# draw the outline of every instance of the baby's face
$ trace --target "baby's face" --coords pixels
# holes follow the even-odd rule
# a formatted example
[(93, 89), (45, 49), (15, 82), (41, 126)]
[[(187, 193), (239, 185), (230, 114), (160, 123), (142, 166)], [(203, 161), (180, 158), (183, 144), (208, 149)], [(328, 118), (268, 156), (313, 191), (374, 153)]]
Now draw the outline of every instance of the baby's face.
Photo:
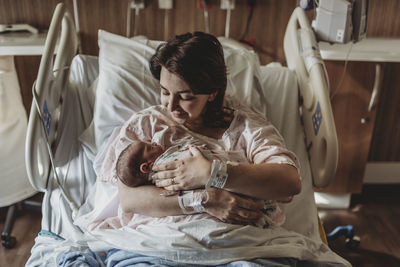
[(148, 143), (144, 143), (144, 147), (142, 157), (143, 161), (148, 162), (154, 163), (154, 161), (165, 151), (160, 146), (155, 143), (150, 144)]

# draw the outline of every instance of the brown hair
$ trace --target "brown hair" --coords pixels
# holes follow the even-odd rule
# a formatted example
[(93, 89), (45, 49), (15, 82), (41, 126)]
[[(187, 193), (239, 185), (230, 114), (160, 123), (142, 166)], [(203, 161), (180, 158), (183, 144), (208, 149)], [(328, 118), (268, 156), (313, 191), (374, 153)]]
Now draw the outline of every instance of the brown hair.
[(227, 82), (227, 74), (222, 47), (216, 36), (201, 32), (193, 32), (175, 36), (175, 37), (167, 42), (162, 44), (157, 48), (156, 52), (151, 58), (149, 64), (152, 75), (158, 80), (160, 80), (161, 67), (165, 67), (170, 72), (176, 75), (185, 81), (194, 94), (209, 94), (218, 92), (214, 100), (206, 105), (205, 113), (203, 114), (204, 124), (211, 127), (224, 127), (227, 122), (223, 119), (226, 115), (223, 108), (223, 103)]
[(117, 176), (126, 186), (131, 187), (135, 187), (144, 184), (147, 180), (147, 174), (143, 174), (140, 170), (140, 166), (143, 161), (140, 155), (142, 154), (144, 148), (141, 146), (142, 142), (140, 141), (135, 141), (126, 148), (121, 154), (117, 162)]

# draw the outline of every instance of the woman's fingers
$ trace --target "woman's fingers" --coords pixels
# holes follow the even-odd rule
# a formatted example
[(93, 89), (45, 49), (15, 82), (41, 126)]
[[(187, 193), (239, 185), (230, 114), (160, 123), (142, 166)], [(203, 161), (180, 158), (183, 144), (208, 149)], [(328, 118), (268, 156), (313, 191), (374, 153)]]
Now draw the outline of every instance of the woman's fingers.
[(260, 210), (264, 208), (264, 204), (263, 201), (256, 201), (249, 199), (247, 199), (239, 197), (236, 200), (239, 207), (249, 210)]
[(159, 179), (155, 180), (155, 185), (158, 187), (163, 187), (168, 190), (166, 187), (177, 184), (174, 178), (170, 178), (166, 179)]
[(183, 161), (181, 160), (177, 160), (166, 163), (158, 164), (153, 166), (152, 170), (157, 172), (160, 171), (173, 170), (179, 167), (180, 166), (184, 165)]
[(262, 214), (262, 213), (251, 212), (249, 213), (238, 214), (232, 215), (232, 216), (229, 223), (235, 224), (248, 225), (256, 225), (258, 221), (260, 221), (263, 215)]
[(152, 180), (160, 180), (169, 179), (173, 178), (177, 176), (177, 171), (175, 170), (168, 170), (164, 171), (160, 171), (152, 175)]
[(239, 217), (253, 222), (253, 221), (261, 218), (262, 216), (263, 218), (263, 213), (260, 211), (252, 211), (241, 209), (239, 209), (237, 214)]
[(203, 156), (203, 155), (199, 149), (197, 149), (199, 148), (195, 146), (191, 146), (190, 145), (189, 150), (193, 156), (193, 157), (198, 156), (204, 157)]
[(182, 187), (178, 184), (174, 184), (172, 185), (166, 186), (163, 188), (169, 191), (177, 191), (182, 190)]
[(264, 215), (261, 212), (257, 211), (251, 211), (243, 209), (236, 209), (238, 210), (233, 210), (225, 217), (221, 220), (224, 222), (235, 224), (252, 225), (256, 225), (257, 221), (258, 223)]
[[(212, 162), (206, 158), (198, 148), (193, 146), (189, 148), (192, 155), (192, 157), (186, 158), (181, 160), (177, 160), (163, 164), (154, 165), (152, 169), (155, 173), (152, 175), (151, 179), (156, 182), (156, 186), (165, 188), (169, 190), (172, 188), (170, 183), (164, 180), (173, 179), (171, 178), (179, 179), (179, 183), (175, 181), (175, 184), (179, 184), (178, 190), (187, 190), (204, 187), (207, 182), (209, 178)], [(176, 188), (177, 186), (173, 187)]]
[(230, 223), (237, 224), (252, 225), (256, 225), (264, 215), (261, 211), (264, 207), (264, 203), (261, 201), (256, 201), (252, 199), (247, 199), (233, 193), (226, 191), (222, 189), (211, 188), (208, 189), (209, 195), (209, 200), (205, 207), (207, 213), (223, 221)]

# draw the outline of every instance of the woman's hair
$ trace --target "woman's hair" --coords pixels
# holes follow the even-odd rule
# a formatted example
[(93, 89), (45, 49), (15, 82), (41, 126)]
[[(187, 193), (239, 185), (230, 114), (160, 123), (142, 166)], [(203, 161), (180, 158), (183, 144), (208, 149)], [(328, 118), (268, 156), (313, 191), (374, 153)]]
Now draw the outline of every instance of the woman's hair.
[(218, 92), (213, 102), (207, 102), (203, 117), (205, 125), (212, 127), (221, 127), (226, 126), (225, 113), (223, 107), (223, 103), (227, 82), (227, 75), (222, 46), (215, 36), (201, 32), (193, 32), (175, 36), (175, 37), (167, 42), (162, 44), (157, 48), (156, 52), (151, 58), (149, 63), (151, 72), (156, 79), (160, 80), (161, 67), (165, 67), (170, 72), (176, 75), (185, 81), (194, 94), (209, 94)]

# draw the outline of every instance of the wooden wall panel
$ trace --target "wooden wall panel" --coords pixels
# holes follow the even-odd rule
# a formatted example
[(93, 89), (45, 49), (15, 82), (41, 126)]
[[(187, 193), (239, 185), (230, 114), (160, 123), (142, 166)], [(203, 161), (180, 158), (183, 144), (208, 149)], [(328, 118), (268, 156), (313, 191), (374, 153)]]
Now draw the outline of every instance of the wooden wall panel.
[(125, 35), (126, 19), (126, 13), (127, 1), (125, 0), (112, 1), (100, 0), (86, 0), (84, 1), (78, 1), (79, 18), (80, 26), (82, 50), (83, 54), (98, 55), (98, 49), (97, 40), (98, 30), (102, 29), (116, 34)]
[(32, 86), (36, 78), (41, 58), (38, 56), (16, 56), (15, 59), (15, 65), (18, 72), (19, 81), (20, 85), (21, 93), (24, 106), (28, 115), (31, 107), (32, 99)]
[(369, 0), (369, 12), (367, 30), (367, 37), (395, 37), (400, 38), (400, 21), (399, 17), (400, 7), (400, 1), (396, 0), (388, 0), (384, 1), (380, 0)]
[(379, 101), (377, 113), (377, 119), (375, 123), (375, 127), (369, 155), (369, 161), (400, 161), (400, 63), (385, 65), (383, 81), (381, 89), (382, 91)]
[[(400, 81), (400, 63), (386, 64), (383, 74), (382, 92), (379, 99), (379, 103), (377, 113), (377, 117), (369, 154), (368, 161), (400, 161)], [(383, 37), (400, 38), (400, 20), (398, 16), (400, 9), (400, 1), (392, 0), (383, 2), (375, 0), (370, 2), (370, 14), (368, 23), (367, 36), (372, 37)]]
[[(265, 0), (257, 2), (247, 36), (255, 41), (256, 50), (260, 54), (261, 60), (264, 64), (273, 61), (278, 61), (284, 63), (283, 42), (283, 36), (287, 23), (292, 11), (296, 6), (296, 0), (286, 1)], [(177, 34), (196, 31), (205, 31), (205, 23), (202, 9), (198, 9), (196, 0), (175, 0), (173, 10), (159, 10), (157, 0), (147, 0), (145, 9), (140, 11), (139, 18), (138, 35), (144, 35), (151, 39), (167, 40)], [(97, 29), (103, 29), (121, 35), (126, 35), (127, 6), (129, 1), (84, 0), (86, 1), (78, 1), (83, 53), (98, 55), (97, 38)], [(240, 39), (244, 33), (246, 22), (251, 9), (245, 7), (244, 1), (237, 1), (235, 10), (231, 12), (230, 37)], [(209, 16), (210, 33), (219, 36), (223, 36), (225, 32), (225, 24), (226, 12), (220, 9), (220, 0), (212, 0)], [(135, 13), (132, 9), (131, 22), (131, 36), (134, 32), (135, 22)], [(165, 20), (168, 20), (168, 27), (165, 27)]]
[[(344, 67), (344, 62), (328, 61), (326, 65), (330, 80), (331, 96), (331, 102), (335, 120), (339, 146), (339, 161), (336, 175), (332, 183), (322, 191), (328, 192), (341, 193), (357, 193), (361, 192), (365, 166), (367, 162), (370, 144), (374, 126), (376, 111), (368, 112), (368, 107), (373, 88), (375, 76), (375, 64), (364, 62), (348, 62), (345, 75), (341, 84), (340, 83)], [(366, 119), (366, 123), (361, 122), (362, 117)]]

